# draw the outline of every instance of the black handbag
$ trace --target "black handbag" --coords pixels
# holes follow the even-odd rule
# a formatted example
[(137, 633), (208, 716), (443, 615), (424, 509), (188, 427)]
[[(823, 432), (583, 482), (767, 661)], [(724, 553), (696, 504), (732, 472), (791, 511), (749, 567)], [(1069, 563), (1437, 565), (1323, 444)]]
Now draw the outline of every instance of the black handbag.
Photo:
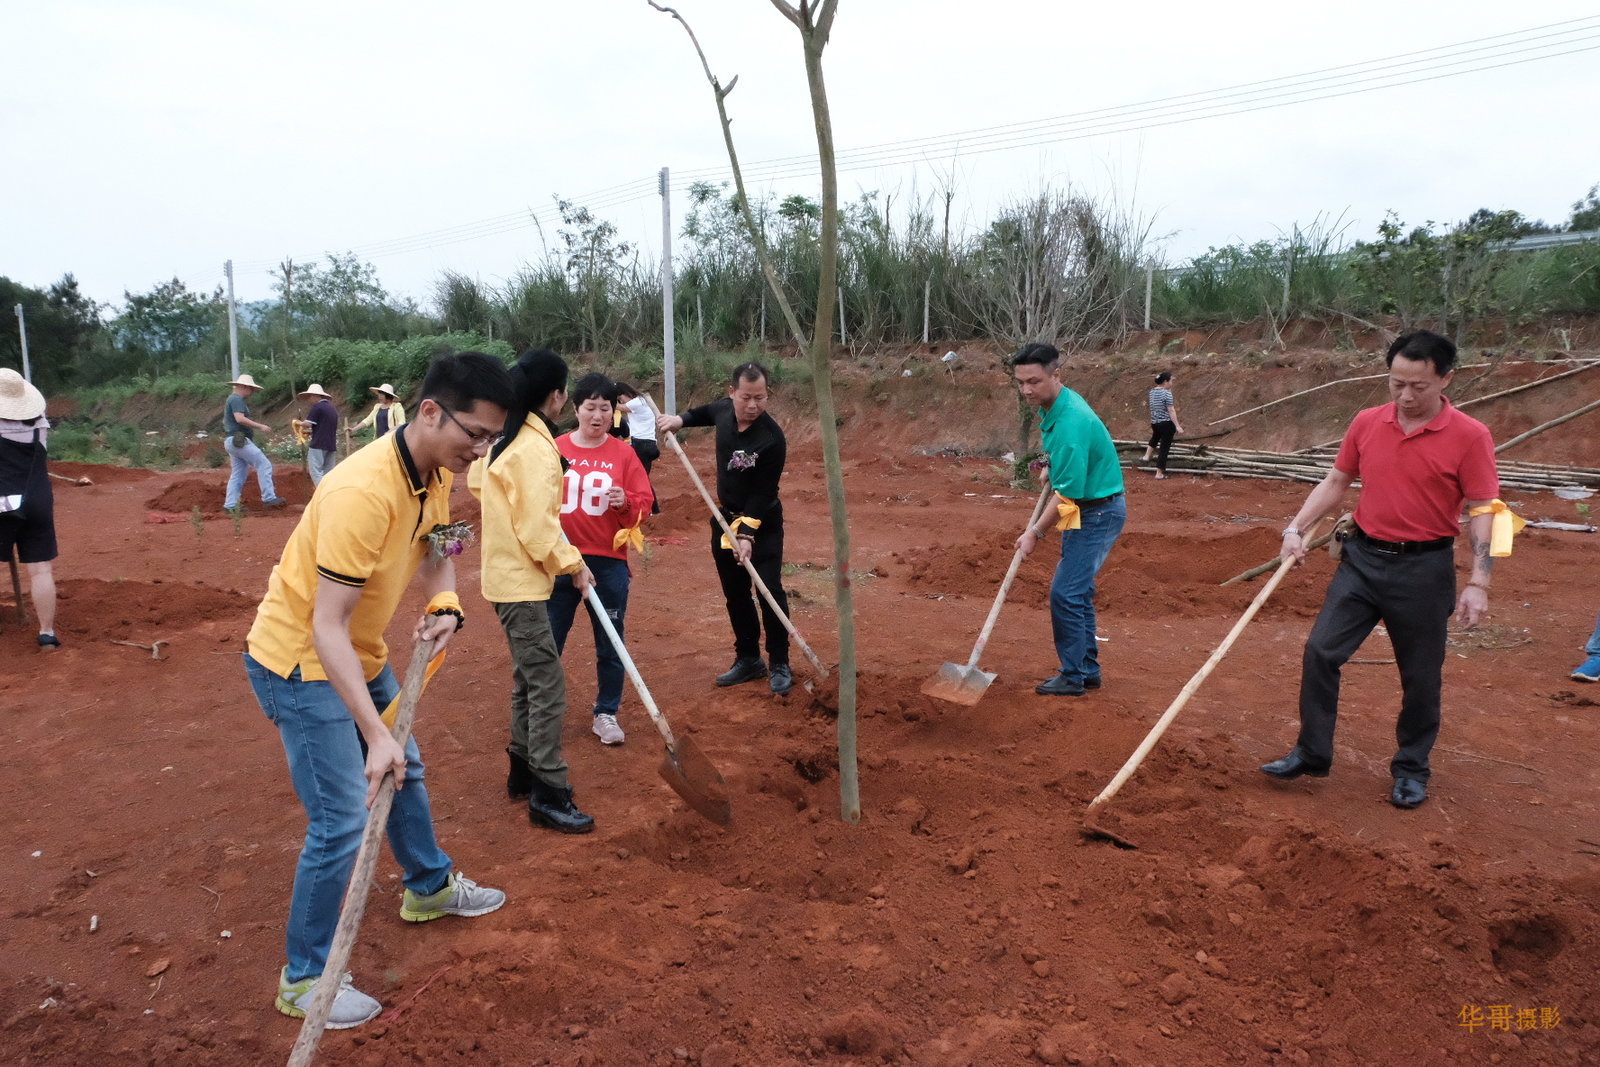
[(26, 519), (27, 489), (33, 483), (34, 475), (43, 459), (46, 450), (40, 444), (40, 431), (35, 428), (33, 438), (33, 455), (28, 474), (21, 491), (11, 494), (0, 494), (0, 518), (11, 518)]

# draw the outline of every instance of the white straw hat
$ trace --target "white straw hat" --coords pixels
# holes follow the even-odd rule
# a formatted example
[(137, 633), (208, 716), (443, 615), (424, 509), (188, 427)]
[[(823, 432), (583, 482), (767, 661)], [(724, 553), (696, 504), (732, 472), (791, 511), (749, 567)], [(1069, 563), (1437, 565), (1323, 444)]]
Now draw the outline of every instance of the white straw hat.
[(29, 421), (45, 413), (46, 402), (42, 393), (12, 368), (0, 369), (0, 418), (18, 421)]
[(251, 374), (245, 373), (240, 375), (237, 379), (228, 384), (235, 386), (243, 386), (254, 389), (258, 389), (262, 388), (253, 378)]
[(299, 396), (313, 395), (328, 399), (332, 399), (331, 395), (324, 391), (319, 383), (312, 383), (308, 388), (300, 393)]
[(370, 387), (369, 391), (376, 393), (387, 395), (392, 399), (397, 399), (397, 396), (391, 384), (385, 383), (377, 387)]

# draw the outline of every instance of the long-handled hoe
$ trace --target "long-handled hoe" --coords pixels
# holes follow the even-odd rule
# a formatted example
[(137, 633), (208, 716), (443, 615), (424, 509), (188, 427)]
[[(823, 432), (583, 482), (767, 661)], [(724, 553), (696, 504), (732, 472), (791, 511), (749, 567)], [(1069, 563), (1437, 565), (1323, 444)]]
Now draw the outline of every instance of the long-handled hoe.
[[(314, 1059), (358, 934), (383, 837), (394, 798), (395, 784), (392, 773), (386, 773), (371, 806), (322, 977), (318, 980), (286, 1067), (307, 1067)], [(421, 640), (416, 645), (402, 690), (393, 708), (395, 712), (391, 732), (403, 749), (410, 737), (416, 706), (427, 679), (439, 666), (434, 660), (432, 640)]]
[(658, 772), (670, 787), (699, 814), (721, 826), (731, 822), (731, 804), (723, 777), (700, 748), (685, 734), (675, 734), (660, 711), (592, 584), (587, 591), (588, 602), (622, 662), (636, 691), (664, 741), (665, 753)]
[[(746, 559), (743, 564), (756, 588), (774, 614), (786, 629), (814, 670), (817, 678), (805, 681), (804, 686), (817, 703), (837, 712), (836, 682), (830, 678), (830, 673), (780, 606), (750, 560)], [(730, 544), (735, 543), (735, 535), (673, 432), (665, 435)], [(645, 399), (654, 415), (659, 417), (661, 413), (651, 396), (645, 395)]]
[[(973, 706), (980, 700), (997, 675), (979, 669), (978, 663), (997, 620), (1010, 587), (1022, 563), (1023, 553), (1019, 548), (1014, 554), (970, 657), (965, 665), (947, 661), (920, 689), (926, 695), (966, 706)], [(1047, 485), (1042, 491), (1029, 523), (1030, 528), (1038, 522), (1053, 490)]]
[[(1122, 848), (1138, 848), (1134, 842), (1098, 824), (1095, 816), (1116, 794), (1138, 768), (1186, 704), (1230, 649), (1235, 641), (1294, 565), (1293, 559), (1285, 559), (1279, 563), (1276, 571), (1205, 663), (1191, 678), (1109, 784), (1087, 807), (1080, 830), (1087, 836), (1108, 840)], [(1319, 520), (1308, 527), (1303, 536), (1308, 540)]]

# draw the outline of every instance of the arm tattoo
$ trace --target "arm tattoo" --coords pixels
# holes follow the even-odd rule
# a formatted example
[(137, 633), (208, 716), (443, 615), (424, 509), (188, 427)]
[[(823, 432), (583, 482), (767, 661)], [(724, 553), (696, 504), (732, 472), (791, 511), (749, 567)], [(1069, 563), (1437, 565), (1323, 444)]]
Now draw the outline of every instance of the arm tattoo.
[(1493, 567), (1493, 559), (1490, 555), (1490, 542), (1477, 539), (1474, 535), (1471, 539), (1471, 545), (1475, 566), (1479, 566), (1486, 575), (1491, 572)]

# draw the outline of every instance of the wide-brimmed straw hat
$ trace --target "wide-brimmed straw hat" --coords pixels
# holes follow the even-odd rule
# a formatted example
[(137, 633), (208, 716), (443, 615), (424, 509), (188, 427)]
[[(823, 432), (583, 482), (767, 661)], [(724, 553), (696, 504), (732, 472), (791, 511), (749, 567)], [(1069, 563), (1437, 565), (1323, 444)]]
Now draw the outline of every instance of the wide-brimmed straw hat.
[(42, 393), (12, 368), (0, 369), (0, 418), (18, 421), (29, 421), (45, 414), (46, 402)]
[(298, 395), (302, 396), (311, 395), (328, 399), (332, 399), (331, 395), (324, 391), (319, 383), (313, 383)]
[(397, 396), (391, 384), (385, 383), (377, 387), (369, 387), (369, 391), (387, 396), (392, 399), (397, 399)]
[(254, 389), (258, 389), (262, 388), (253, 378), (249, 373), (243, 373), (236, 379), (228, 383), (232, 386), (242, 386)]

